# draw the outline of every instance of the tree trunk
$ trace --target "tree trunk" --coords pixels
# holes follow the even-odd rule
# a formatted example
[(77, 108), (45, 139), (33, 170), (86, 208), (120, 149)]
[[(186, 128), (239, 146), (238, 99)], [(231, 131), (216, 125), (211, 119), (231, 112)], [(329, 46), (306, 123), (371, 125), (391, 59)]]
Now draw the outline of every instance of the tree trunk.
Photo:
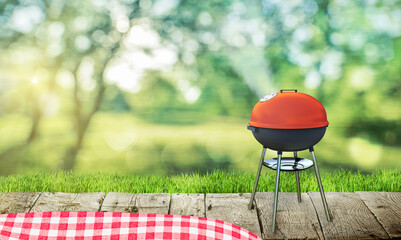
[[(75, 84), (73, 96), (74, 96), (74, 106), (75, 104), (74, 114), (76, 126), (77, 135), (76, 142), (72, 147), (68, 148), (64, 155), (62, 159), (62, 169), (68, 171), (74, 170), (75, 165), (77, 156), (83, 145), (84, 139), (86, 135), (87, 130), (92, 119), (96, 112), (100, 109), (104, 96), (105, 88), (105, 84), (103, 80), (104, 71), (106, 70), (107, 63), (112, 59), (119, 48), (120, 44), (119, 41), (110, 49), (110, 54), (104, 61), (103, 66), (101, 70), (98, 75), (98, 79), (97, 83), (98, 85), (96, 97), (94, 102), (92, 108), (87, 116), (83, 113), (81, 100), (79, 98), (79, 85), (77, 77), (77, 73), (79, 68), (79, 63), (77, 66), (74, 73), (75, 77)], [(120, 36), (120, 40), (124, 38), (125, 34), (122, 36)]]
[[(76, 159), (78, 154), (81, 149), (90, 123), (93, 117), (100, 107), (103, 99), (105, 90), (105, 86), (102, 78), (98, 82), (99, 86), (95, 101), (93, 105), (91, 112), (86, 116), (82, 113), (81, 103), (78, 97), (78, 89), (74, 90), (75, 112), (76, 129), (77, 133), (76, 141), (74, 145), (67, 149), (62, 160), (62, 170), (70, 171), (74, 169), (76, 163)], [(78, 88), (78, 83), (76, 79), (76, 88)]]
[(30, 133), (25, 143), (25, 145), (27, 145), (34, 141), (38, 136), (39, 134), (39, 127), (40, 121), (42, 118), (42, 112), (43, 114), (41, 107), (40, 107), (38, 102), (37, 99), (34, 99), (34, 103), (32, 115), (32, 124), (31, 128)]
[[(36, 91), (36, 93), (31, 91), (30, 94), (30, 100), (33, 104), (31, 118), (32, 116), (32, 123), (31, 127), (30, 132), (26, 141), (25, 140), (25, 145), (27, 145), (31, 143), (35, 140), (36, 140), (39, 135), (39, 129), (40, 123), (42, 119), (44, 110), (43, 107), (39, 101), (40, 101), (40, 97)], [(48, 83), (47, 90), (48, 93), (50, 93), (54, 90), (55, 86), (55, 82), (56, 76), (57, 71), (60, 66), (60, 58), (56, 58), (55, 61), (55, 70), (51, 72), (50, 79)]]

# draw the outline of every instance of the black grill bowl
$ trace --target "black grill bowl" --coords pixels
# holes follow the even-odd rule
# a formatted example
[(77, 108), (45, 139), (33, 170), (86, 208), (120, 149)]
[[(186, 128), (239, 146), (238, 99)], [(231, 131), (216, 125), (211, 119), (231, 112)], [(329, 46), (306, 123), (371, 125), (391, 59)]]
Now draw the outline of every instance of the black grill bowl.
[(263, 145), (263, 147), (268, 148), (273, 150), (290, 151), (299, 151), (311, 148), (321, 140), (325, 133), (327, 127), (312, 128), (306, 129), (277, 129), (261, 128), (250, 126), (247, 128), (252, 131), (253, 134), (257, 141)]

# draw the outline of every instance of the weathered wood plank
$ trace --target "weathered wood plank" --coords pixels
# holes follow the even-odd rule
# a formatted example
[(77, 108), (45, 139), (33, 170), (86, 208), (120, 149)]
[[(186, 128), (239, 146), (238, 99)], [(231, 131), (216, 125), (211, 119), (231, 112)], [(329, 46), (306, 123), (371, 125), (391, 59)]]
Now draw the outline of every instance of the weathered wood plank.
[(390, 238), (383, 228), (363, 202), (361, 198), (356, 193), (344, 193), (326, 192), (326, 196), (330, 212), (332, 217), (332, 221), (328, 222), (325, 214), (320, 195), (318, 192), (310, 192), (309, 195), (317, 212), (324, 235), (326, 239), (385, 239)]
[(170, 203), (170, 193), (152, 193), (140, 194), (124, 193), (110, 192), (106, 197), (101, 207), (101, 211), (122, 212), (134, 212), (143, 213), (164, 214), (168, 214), (169, 207)]
[(106, 194), (101, 192), (95, 193), (65, 193), (59, 192), (53, 193), (45, 192), (41, 194), (36, 203), (31, 210), (31, 212), (61, 211), (99, 211), (102, 202)]
[(401, 192), (356, 192), (361, 198), (370, 210), (375, 216), (392, 239), (393, 238), (401, 238)]
[(261, 236), (261, 230), (259, 224), (256, 209), (248, 210), (248, 205), (251, 195), (248, 193), (241, 194), (235, 193), (237, 194), (206, 194), (206, 217), (211, 218), (217, 219), (231, 223), (239, 226), (250, 231), (256, 235)]
[(170, 209), (170, 214), (183, 215), (205, 217), (205, 198), (204, 194), (172, 194)]
[(164, 214), (168, 214), (169, 207), (170, 203), (170, 194), (168, 193), (146, 193), (142, 194), (138, 194), (136, 199), (136, 203), (135, 205), (138, 210), (139, 213), (143, 213)]
[(136, 199), (137, 194), (129, 193), (128, 193), (109, 192), (105, 198), (102, 204), (101, 209), (100, 211), (105, 212), (138, 212), (138, 209), (135, 207)]
[(274, 197), (274, 193), (270, 192), (264, 192), (262, 193), (258, 192), (255, 199), (257, 208), (259, 213), (259, 218), (262, 224), (263, 238), (266, 239), (324, 239), (323, 235), (315, 209), (309, 196), (306, 192), (301, 194), (302, 202), (298, 204), (297, 193), (292, 193), (280, 192), (278, 199), (278, 207), (276, 221), (276, 230), (274, 234), (272, 231), (272, 218)]
[(8, 193), (0, 193), (0, 214), (15, 213), (21, 213), (28, 212), (32, 207), (35, 203), (40, 195), (40, 192), (12, 192)]

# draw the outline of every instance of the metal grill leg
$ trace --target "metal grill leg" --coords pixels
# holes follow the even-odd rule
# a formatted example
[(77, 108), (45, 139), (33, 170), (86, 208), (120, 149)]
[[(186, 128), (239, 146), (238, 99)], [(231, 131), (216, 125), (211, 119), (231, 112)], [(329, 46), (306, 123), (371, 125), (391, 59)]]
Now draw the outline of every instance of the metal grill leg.
[[(300, 204), (302, 200), (301, 199), (301, 191), (300, 186), (299, 171), (295, 171), (296, 176), (297, 192), (298, 201)], [(294, 152), (294, 157), (297, 158), (297, 152)]]
[(262, 167), (265, 156), (265, 155), (267, 148), (263, 148), (260, 160), (260, 163), (258, 168), (256, 177), (254, 185), (253, 190), (248, 208), (249, 210), (253, 209), (253, 203), (255, 196), (259, 179), (261, 172)]
[(277, 210), (278, 198), (279, 182), (280, 174), (281, 162), (282, 152), (280, 151), (279, 150), (278, 155), (277, 165), (276, 176), (275, 192), (274, 199), (273, 211), (272, 224), (272, 232), (275, 232), (276, 218)]
[(330, 216), (329, 211), (328, 205), (326, 200), (323, 187), (321, 181), (321, 179), (317, 164), (315, 156), (313, 147), (309, 149), (313, 161), (314, 167), (315, 172), (319, 188), (322, 201), (325, 211), (326, 216), (328, 221), (330, 222), (331, 220)]

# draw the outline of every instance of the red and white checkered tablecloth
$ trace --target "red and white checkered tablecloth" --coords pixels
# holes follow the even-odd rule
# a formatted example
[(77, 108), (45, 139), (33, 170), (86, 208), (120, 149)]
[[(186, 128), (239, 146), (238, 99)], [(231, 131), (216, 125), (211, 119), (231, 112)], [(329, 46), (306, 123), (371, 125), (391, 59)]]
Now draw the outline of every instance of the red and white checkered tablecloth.
[(67, 240), (71, 239), (82, 240), (100, 240), (109, 239), (113, 240), (136, 239), (203, 239), (212, 240), (216, 239), (251, 240), (261, 239), (254, 234), (238, 226), (219, 220), (197, 217), (174, 215), (151, 214), (107, 212), (34, 212), (32, 213), (17, 213), (0, 215), (0, 240), (20, 239), (35, 240)]

